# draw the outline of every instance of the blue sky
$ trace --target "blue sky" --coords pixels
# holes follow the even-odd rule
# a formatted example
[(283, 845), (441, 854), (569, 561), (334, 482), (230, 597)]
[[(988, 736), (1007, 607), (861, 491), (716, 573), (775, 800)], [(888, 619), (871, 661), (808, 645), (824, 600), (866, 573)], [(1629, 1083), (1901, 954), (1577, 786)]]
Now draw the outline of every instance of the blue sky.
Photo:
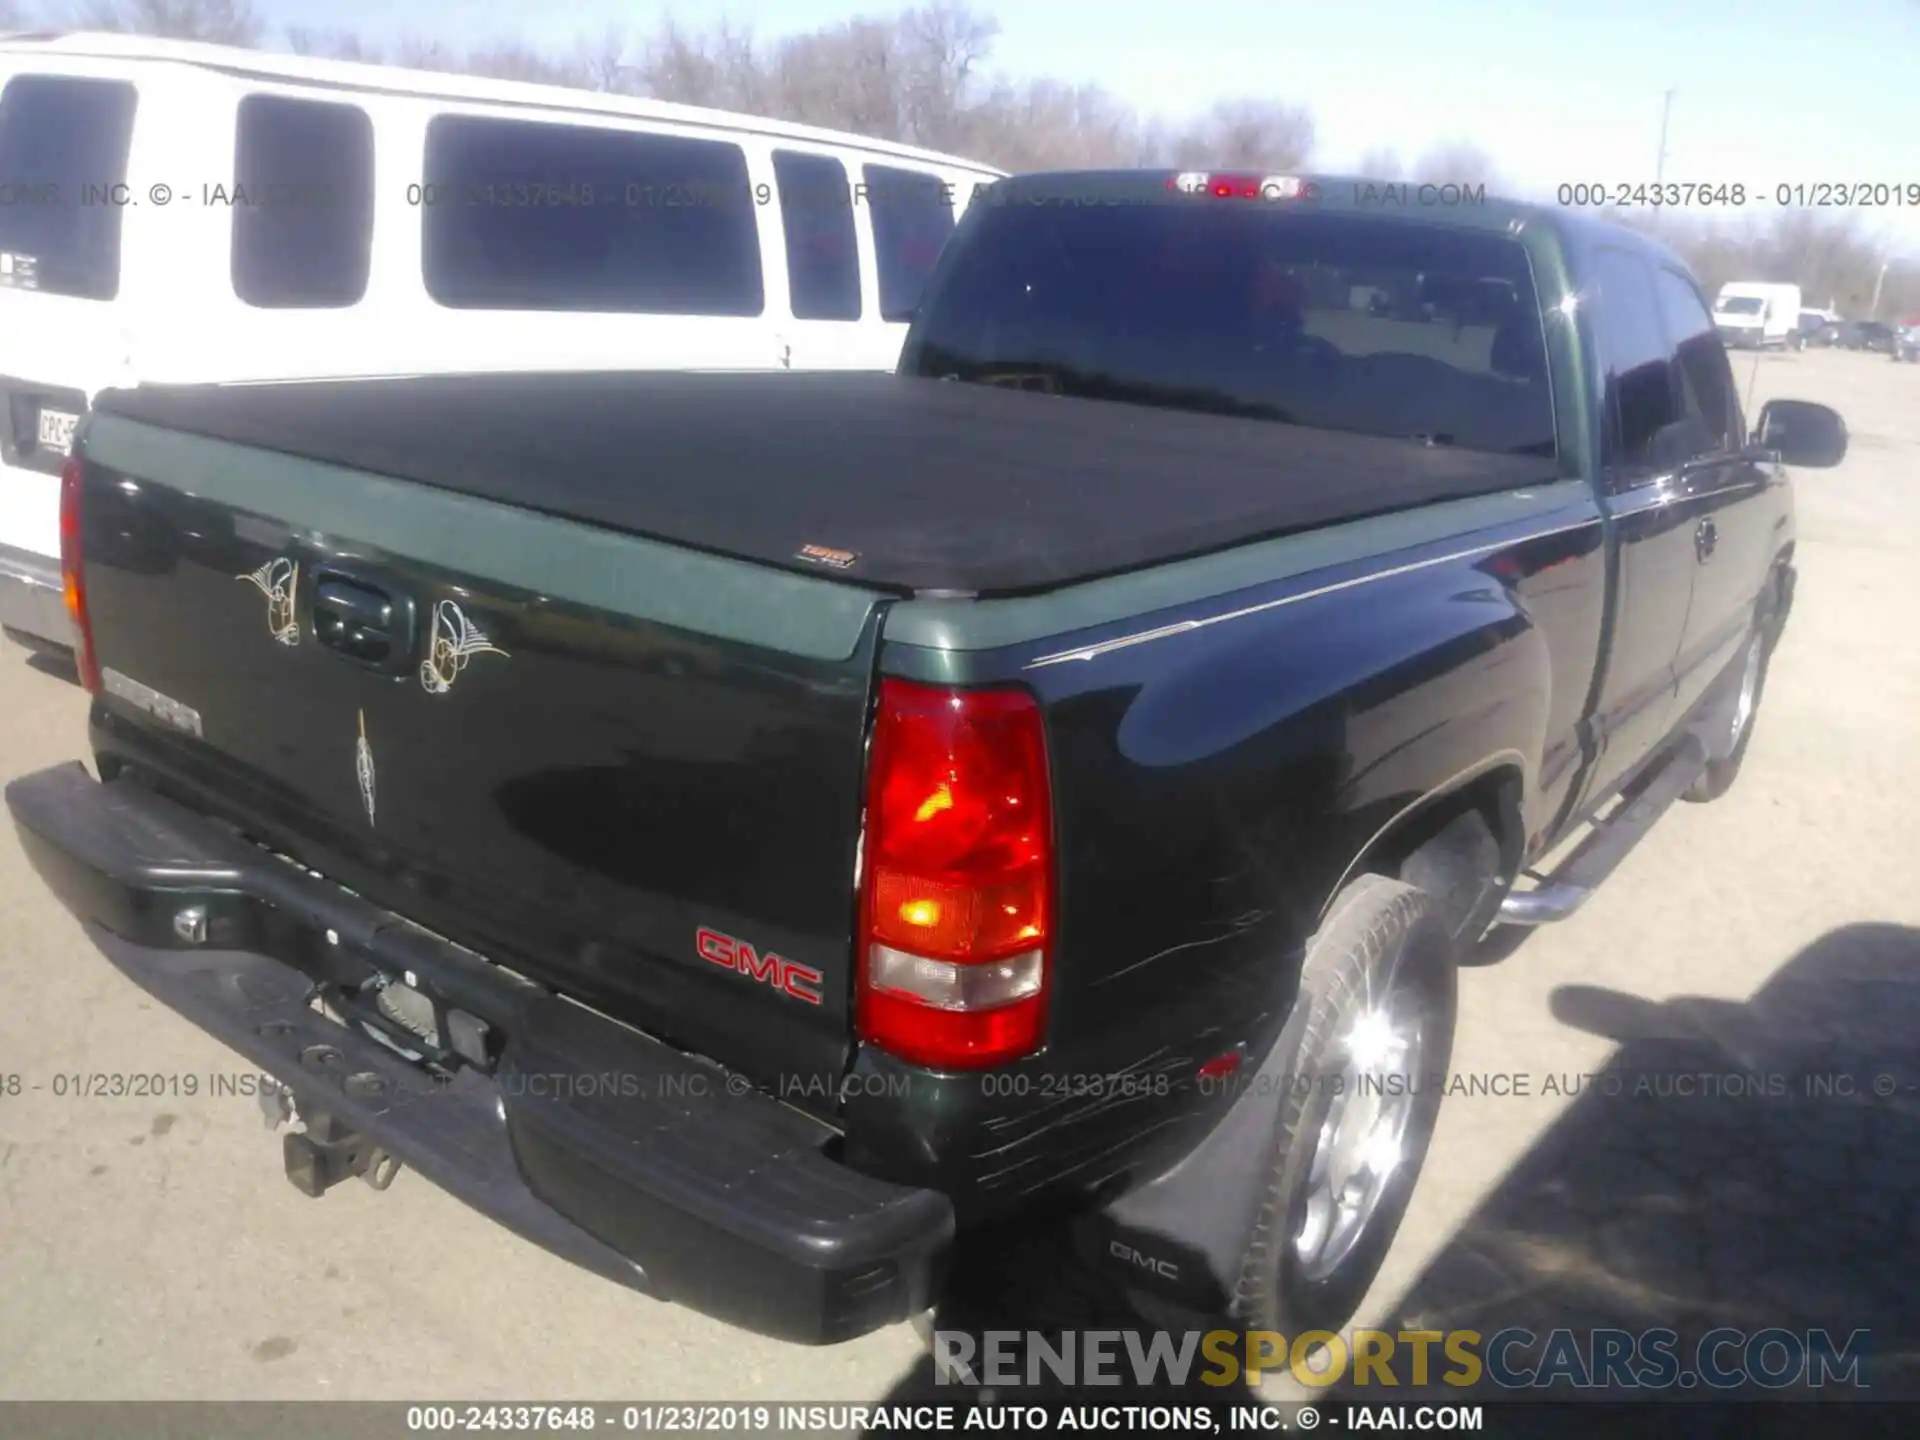
[[(1767, 197), (1749, 212), (1764, 213), (1778, 184), (1920, 181), (1920, 0), (1607, 0), (1602, 4), (1484, 0), (1022, 0), (1022, 4), (978, 4), (1002, 23), (992, 67), (999, 73), (1097, 82), (1143, 109), (1178, 119), (1228, 95), (1273, 97), (1310, 106), (1318, 127), (1317, 165), (1334, 170), (1383, 145), (1409, 158), (1436, 141), (1465, 139), (1488, 151), (1517, 187), (1547, 197), (1562, 182), (1632, 183), (1653, 180), (1663, 91), (1673, 87), (1666, 178), (1741, 183)], [(515, 35), (558, 49), (615, 24), (643, 34), (668, 12), (694, 23), (724, 13), (769, 36), (905, 6), (870, 0), (756, 0), (711, 6), (643, 0), (570, 0), (540, 7), (503, 0), (258, 0), (260, 10), (279, 24), (351, 29), (381, 40), (412, 34), (470, 42)], [(1860, 214), (1910, 258), (1920, 259), (1920, 206)]]

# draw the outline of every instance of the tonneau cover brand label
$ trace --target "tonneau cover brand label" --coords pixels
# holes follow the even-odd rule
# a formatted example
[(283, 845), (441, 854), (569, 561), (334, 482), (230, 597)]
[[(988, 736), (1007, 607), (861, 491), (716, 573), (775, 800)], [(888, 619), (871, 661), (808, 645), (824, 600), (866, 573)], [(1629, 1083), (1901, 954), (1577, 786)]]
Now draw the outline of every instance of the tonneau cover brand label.
[(812, 544), (805, 544), (796, 553), (798, 558), (840, 569), (848, 569), (858, 560), (857, 552)]

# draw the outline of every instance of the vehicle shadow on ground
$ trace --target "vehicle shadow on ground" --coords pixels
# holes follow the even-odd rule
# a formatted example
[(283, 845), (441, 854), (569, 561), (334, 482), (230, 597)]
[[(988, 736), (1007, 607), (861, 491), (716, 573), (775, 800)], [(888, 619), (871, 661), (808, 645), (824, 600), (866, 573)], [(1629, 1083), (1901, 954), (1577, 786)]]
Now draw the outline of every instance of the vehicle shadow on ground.
[(20, 646), (13, 654), (26, 665), (39, 672), (76, 686), (80, 684), (76, 661), (71, 651), (48, 650), (32, 647)]
[[(1911, 1411), (1869, 1401), (1920, 1398), (1920, 1093), (1920, 929), (1863, 923), (1831, 931), (1787, 962), (1748, 1003), (1689, 997), (1659, 1004), (1599, 986), (1564, 985), (1553, 994), (1553, 1013), (1566, 1025), (1617, 1041), (1621, 1048), (1379, 1323), (1386, 1330), (1528, 1330), (1542, 1342), (1556, 1330), (1573, 1330), (1585, 1352), (1593, 1329), (1677, 1331), (1673, 1352), (1689, 1371), (1699, 1339), (1713, 1329), (1826, 1331), (1837, 1348), (1861, 1355), (1866, 1391), (1831, 1382), (1820, 1397), (1856, 1401), (1845, 1411), (1702, 1414), (1686, 1400), (1814, 1398), (1807, 1388), (1691, 1386), (1649, 1391), (1502, 1388), (1489, 1374), (1470, 1386), (1336, 1387), (1315, 1397), (1323, 1413), (1336, 1404), (1576, 1401), (1488, 1419), (1501, 1433), (1749, 1436), (1785, 1426), (1838, 1434), (1911, 1433)], [(980, 1330), (1156, 1329), (1116, 1292), (1074, 1270), (1059, 1239), (1029, 1235), (979, 1241), (959, 1262), (958, 1301), (941, 1325)], [(1079, 1404), (1246, 1405), (1253, 1395), (1198, 1383), (1199, 1362), (1186, 1387), (978, 1391), (938, 1380), (929, 1356), (898, 1382), (884, 1403), (1029, 1403), (1065, 1397)], [(1531, 1369), (1544, 1358), (1540, 1342), (1506, 1349), (1509, 1366)], [(1715, 1356), (1738, 1364), (1739, 1347)], [(1447, 1372), (1436, 1349), (1433, 1377)]]
[[(1920, 1298), (1914, 1286), (1920, 1213), (1920, 929), (1861, 923), (1830, 932), (1789, 960), (1748, 1003), (1689, 997), (1659, 1004), (1597, 986), (1563, 985), (1551, 999), (1561, 1022), (1622, 1046), (1397, 1303), (1383, 1328), (1550, 1332), (1616, 1329), (1635, 1335), (1663, 1327), (1679, 1332), (1675, 1352), (1689, 1370), (1698, 1340), (1712, 1329), (1826, 1331), (1838, 1348), (1856, 1334), (1867, 1391), (1829, 1382), (1821, 1399), (1920, 1399)], [(1701, 1385), (1662, 1393), (1678, 1399), (1814, 1397), (1809, 1389), (1750, 1384), (1724, 1392)], [(1394, 1399), (1493, 1400), (1516, 1396), (1485, 1375), (1473, 1387), (1402, 1391)], [(1819, 1429), (1848, 1434), (1890, 1416), (1828, 1410)], [(1506, 1354), (1516, 1369), (1538, 1365), (1545, 1346), (1517, 1344)], [(1685, 1434), (1705, 1433), (1674, 1406), (1658, 1406)], [(1340, 1398), (1380, 1402), (1386, 1396), (1357, 1386)], [(1611, 1418), (1606, 1433), (1650, 1433)], [(1537, 1395), (1580, 1398), (1563, 1383)], [(1588, 1398), (1630, 1398), (1618, 1387)]]
[[(1202, 1383), (1201, 1374), (1218, 1369), (1196, 1350), (1185, 1383), (1136, 1384), (1124, 1342), (1117, 1338), (1107, 1347), (1111, 1359), (1104, 1369), (1117, 1383), (1070, 1386), (1059, 1383), (1041, 1366), (1031, 1376), (1019, 1338), (1036, 1332), (1058, 1353), (1070, 1333), (1079, 1344), (1093, 1331), (1134, 1332), (1143, 1350), (1160, 1330), (1172, 1330), (1177, 1344), (1196, 1326), (1192, 1320), (1150, 1316), (1135, 1307), (1121, 1287), (1083, 1266), (1074, 1255), (1063, 1223), (1025, 1224), (1014, 1232), (967, 1237), (954, 1261), (949, 1293), (936, 1324), (941, 1332), (964, 1334), (972, 1343), (976, 1374), (985, 1379), (984, 1339), (994, 1331), (1008, 1332), (1006, 1343), (1014, 1371), (1040, 1382), (1001, 1388), (960, 1382), (937, 1373), (933, 1356), (922, 1357), (878, 1403), (887, 1406), (1011, 1407), (1063, 1403), (1079, 1406), (1203, 1407), (1216, 1415), (1215, 1433), (1229, 1433), (1231, 1407), (1258, 1404), (1258, 1397), (1243, 1383), (1225, 1385)], [(869, 1436), (906, 1436), (907, 1430), (873, 1428)], [(1021, 1424), (1021, 1433), (1036, 1433), (1031, 1425)]]

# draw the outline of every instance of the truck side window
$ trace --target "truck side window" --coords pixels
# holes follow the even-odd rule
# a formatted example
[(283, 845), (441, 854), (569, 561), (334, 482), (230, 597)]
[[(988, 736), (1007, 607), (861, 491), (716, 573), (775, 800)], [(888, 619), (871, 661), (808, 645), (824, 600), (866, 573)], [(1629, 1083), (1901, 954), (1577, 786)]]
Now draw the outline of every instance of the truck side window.
[(1656, 440), (1680, 418), (1672, 371), (1672, 352), (1657, 308), (1652, 270), (1638, 255), (1607, 246), (1596, 251), (1597, 290), (1596, 327), (1610, 418), (1606, 464), (1627, 479), (1649, 476), (1660, 468)]
[(921, 291), (955, 225), (951, 188), (936, 174), (868, 164), (863, 169), (876, 249), (882, 318), (889, 321), (907, 321), (919, 303)]
[(365, 112), (355, 106), (270, 95), (249, 95), (239, 105), (232, 207), (232, 282), (237, 296), (248, 305), (266, 308), (334, 308), (355, 305), (364, 295), (368, 280), (374, 205), (374, 144), (372, 124)]
[(0, 182), (6, 201), (0, 208), (0, 285), (77, 298), (111, 300), (117, 296), (120, 276), (122, 194), (136, 102), (135, 88), (122, 82), (48, 75), (22, 75), (11, 79), (0, 93)]
[(862, 309), (858, 250), (851, 191), (843, 164), (830, 157), (775, 150), (773, 160), (780, 204), (792, 310), (795, 319), (858, 320)]
[(424, 282), (433, 300), (449, 308), (753, 317), (766, 307), (755, 205), (744, 153), (738, 144), (598, 126), (442, 114), (427, 125), (421, 202)]
[(1688, 415), (1697, 418), (1712, 437), (1714, 450), (1738, 450), (1741, 446), (1742, 426), (1736, 386), (1726, 352), (1715, 331), (1711, 315), (1691, 281), (1663, 266), (1657, 276), (1659, 305), (1668, 333), (1674, 338), (1682, 399)]

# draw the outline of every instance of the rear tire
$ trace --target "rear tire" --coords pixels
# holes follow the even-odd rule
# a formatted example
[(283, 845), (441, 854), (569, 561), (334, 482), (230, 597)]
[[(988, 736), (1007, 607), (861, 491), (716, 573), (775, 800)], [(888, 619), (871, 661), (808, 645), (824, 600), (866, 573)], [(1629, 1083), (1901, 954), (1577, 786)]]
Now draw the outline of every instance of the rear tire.
[(1723, 796), (1738, 778), (1751, 737), (1766, 679), (1774, 634), (1771, 598), (1757, 610), (1737, 672), (1735, 698), (1724, 753), (1710, 758), (1704, 770), (1681, 797), (1691, 803), (1708, 803)]
[(1370, 874), (1357, 877), (1337, 897), (1307, 948), (1295, 1010), (1279, 1043), (1291, 1047), (1270, 1175), (1237, 1287), (1235, 1314), (1245, 1327), (1295, 1334), (1312, 1329), (1339, 1330), (1358, 1308), (1391, 1248), (1430, 1142), (1441, 1099), (1438, 1082), (1449, 1064), (1457, 1007), (1455, 950), (1434, 898), (1401, 881)]

